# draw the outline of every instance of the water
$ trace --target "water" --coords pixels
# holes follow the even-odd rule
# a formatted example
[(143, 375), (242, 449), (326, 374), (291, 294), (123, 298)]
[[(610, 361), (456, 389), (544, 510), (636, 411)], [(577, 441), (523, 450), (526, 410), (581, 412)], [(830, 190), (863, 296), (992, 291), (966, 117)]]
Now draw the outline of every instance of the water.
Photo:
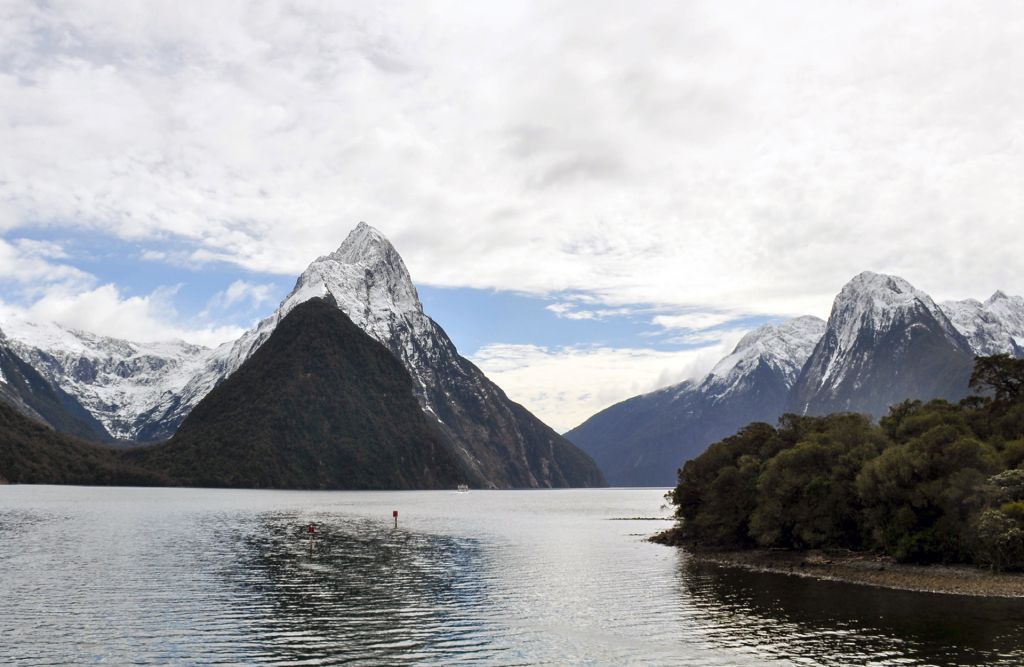
[[(1024, 664), (1024, 602), (886, 591), (698, 564), (677, 550), (643, 542), (643, 537), (667, 526), (667, 521), (637, 518), (667, 516), (659, 490), (628, 490), (488, 492), (303, 492), (0, 486), (0, 662), (22, 664), (110, 663), (473, 664), (873, 665)], [(303, 531), (309, 521), (319, 522), (320, 534), (312, 551)], [(400, 528), (392, 528), (391, 510), (400, 510)]]

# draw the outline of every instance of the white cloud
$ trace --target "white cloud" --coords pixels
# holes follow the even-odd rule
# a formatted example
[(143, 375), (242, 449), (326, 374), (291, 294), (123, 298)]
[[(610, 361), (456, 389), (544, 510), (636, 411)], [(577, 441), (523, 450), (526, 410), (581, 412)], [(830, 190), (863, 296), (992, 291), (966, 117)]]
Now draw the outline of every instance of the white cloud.
[[(142, 3), (0, 3), (0, 234), (55, 226), (136, 241), (143, 259), (193, 267), (226, 261), (253, 271), (292, 276), (339, 243), (356, 221), (366, 219), (391, 237), (418, 283), (570, 296), (548, 308), (559, 317), (594, 320), (637, 312), (637, 304), (677, 343), (713, 343), (729, 314), (825, 314), (842, 283), (863, 269), (898, 273), (939, 299), (1024, 291), (1019, 227), (1024, 211), (1019, 182), (1024, 152), (1024, 5), (903, 0), (883, 3), (646, 2), (349, 4), (239, 3), (158, 0)], [(166, 294), (129, 297), (78, 268), (56, 245), (0, 239), (0, 292), (72, 325), (146, 337), (159, 330), (210, 341), (222, 334), (176, 322)], [(564, 427), (598, 405), (653, 387), (656, 380), (628, 382), (628, 376), (677, 378), (668, 353), (566, 349), (523, 354), (540, 368), (495, 368), (514, 395)], [(266, 303), (260, 286), (246, 283), (215, 298), (221, 306)], [(593, 383), (577, 404), (563, 398)]]
[(495, 344), (483, 347), (472, 356), (472, 360), (514, 400), (520, 403), (561, 433), (576, 426), (600, 410), (632, 396), (706, 374), (715, 363), (731, 351), (740, 336), (730, 331), (730, 337), (700, 348), (683, 351), (597, 347), (573, 347), (549, 348), (532, 345)]
[[(0, 286), (6, 284), (14, 300), (0, 298), (0, 332), (6, 315), (16, 314), (30, 321), (53, 321), (68, 327), (108, 336), (141, 342), (180, 339), (196, 344), (211, 346), (239, 337), (243, 330), (236, 326), (187, 326), (181, 322), (174, 306), (174, 299), (178, 286), (161, 287), (144, 296), (123, 296), (118, 287), (112, 284), (99, 285), (95, 276), (65, 263), (71, 258), (61, 245), (53, 242), (18, 238), (10, 243), (0, 237)], [(269, 286), (251, 284), (238, 281), (225, 291), (225, 299), (242, 300), (264, 300), (268, 298)]]
[(23, 240), (18, 240), (12, 243), (0, 238), (0, 283), (14, 284), (19, 292), (25, 294), (35, 294), (52, 285), (58, 284), (70, 287), (81, 287), (90, 285), (95, 281), (91, 275), (65, 263), (56, 263), (50, 260), (63, 258), (65, 255), (60, 247), (51, 243)]
[(695, 311), (686, 313), (670, 315), (659, 315), (652, 318), (652, 323), (665, 329), (706, 329), (722, 325), (738, 318), (740, 314), (709, 311), (699, 312)]
[(357, 220), (366, 219), (390, 235), (420, 283), (549, 294), (570, 291), (594, 295), (607, 307), (652, 304), (775, 314), (825, 314), (837, 287), (863, 269), (896, 272), (941, 298), (1024, 290), (1018, 224), (1024, 213), (1018, 182), (1024, 158), (1024, 5), (910, 1), (879, 3), (650, 2), (637, 7), (615, 2), (366, 4), (218, 3), (166, 0), (131, 4), (86, 0), (76, 3), (8, 3), (0, 13), (0, 229), (69, 225), (156, 243), (170, 236), (191, 249), (190, 262), (228, 261), (253, 270), (292, 275), (337, 243)]
[[(237, 338), (243, 331), (240, 327), (226, 326), (187, 328), (178, 324), (173, 302), (176, 288), (162, 288), (144, 296), (124, 297), (114, 285), (109, 284), (86, 290), (73, 291), (63, 287), (53, 287), (26, 308), (0, 302), (0, 316), (13, 310), (29, 321), (52, 321), (67, 327), (106, 336), (140, 342), (151, 341), (182, 340), (201, 345), (212, 346)], [(0, 318), (0, 331), (4, 325)]]
[(708, 330), (686, 332), (661, 339), (663, 344), (674, 344), (691, 346), (694, 345), (703, 345), (724, 340), (738, 342), (739, 338), (744, 334), (751, 330), (750, 328), (730, 327)]
[(599, 320), (611, 317), (620, 317), (634, 314), (638, 311), (634, 308), (627, 307), (615, 308), (591, 309), (579, 309), (575, 303), (559, 302), (547, 305), (544, 309), (551, 312), (560, 318), (572, 320)]
[(273, 293), (275, 286), (271, 283), (257, 284), (242, 280), (236, 280), (225, 289), (215, 294), (201, 313), (202, 318), (215, 318), (223, 311), (236, 306), (244, 306), (250, 309), (257, 309), (264, 304), (272, 302), (274, 298)]

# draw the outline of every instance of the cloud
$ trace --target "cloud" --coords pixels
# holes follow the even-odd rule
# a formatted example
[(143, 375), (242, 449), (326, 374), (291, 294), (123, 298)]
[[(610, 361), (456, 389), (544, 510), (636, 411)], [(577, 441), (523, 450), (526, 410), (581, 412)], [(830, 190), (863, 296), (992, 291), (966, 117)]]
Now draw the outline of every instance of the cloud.
[(87, 273), (65, 263), (52, 261), (65, 258), (66, 254), (59, 245), (47, 242), (19, 239), (9, 242), (0, 237), (0, 287), (6, 283), (9, 288), (24, 296), (38, 295), (56, 284), (68, 289), (83, 288), (94, 284), (94, 277)]
[(242, 306), (249, 310), (255, 310), (264, 304), (273, 302), (274, 298), (275, 285), (271, 283), (257, 284), (242, 280), (235, 280), (226, 289), (216, 293), (210, 300), (206, 307), (199, 315), (204, 318), (217, 318), (222, 312), (237, 306)]
[(703, 345), (724, 340), (731, 341), (738, 341), (743, 335), (751, 330), (751, 328), (737, 327), (728, 327), (697, 331), (687, 332), (662, 339), (662, 343), (688, 346)]
[(255, 284), (240, 280), (235, 280), (223, 293), (224, 303), (229, 306), (242, 301), (246, 301), (253, 306), (258, 306), (272, 300), (271, 292), (274, 288), (274, 284)]
[(545, 309), (560, 318), (572, 320), (599, 320), (611, 317), (618, 317), (631, 315), (636, 313), (636, 309), (629, 307), (616, 308), (590, 309), (579, 309), (575, 303), (558, 302), (545, 306)]
[[(10, 241), (0, 238), (0, 287), (5, 287), (6, 298), (0, 298), (0, 332), (3, 328), (3, 318), (14, 316), (33, 321), (47, 321), (105, 336), (136, 341), (184, 340), (196, 344), (212, 346), (238, 337), (244, 330), (236, 326), (189, 326), (179, 318), (174, 302), (179, 286), (161, 286), (144, 296), (124, 296), (115, 284), (99, 284), (96, 277), (67, 263), (73, 259), (62, 245), (56, 242), (21, 238)], [(261, 303), (268, 299), (271, 286), (235, 281), (222, 295), (227, 304), (242, 301)]]
[(627, 398), (688, 379), (701, 377), (735, 346), (739, 336), (731, 331), (729, 336), (699, 348), (682, 351), (665, 351), (637, 348), (585, 347), (573, 346), (554, 348), (531, 345), (494, 344), (482, 347), (471, 359), (514, 400), (521, 403), (544, 421), (560, 432), (571, 429), (602, 409)]
[(652, 323), (665, 329), (673, 330), (678, 329), (707, 329), (725, 324), (739, 318), (740, 314), (708, 311), (667, 315), (659, 315), (652, 318)]
[[(83, 291), (73, 291), (63, 287), (53, 287), (27, 307), (0, 302), (0, 317), (18, 316), (30, 321), (44, 321), (55, 322), (66, 327), (106, 336), (138, 342), (180, 340), (204, 346), (214, 346), (236, 338), (244, 331), (240, 327), (225, 326), (186, 328), (178, 322), (173, 302), (176, 288), (160, 288), (145, 296), (123, 296), (114, 285), (107, 284)], [(0, 330), (4, 327), (0, 318)]]
[(87, 0), (76, 3), (8, 3), (0, 21), (0, 230), (71, 227), (157, 246), (172, 237), (191, 263), (228, 262), (256, 271), (290, 276), (340, 241), (355, 222), (365, 218), (390, 235), (419, 283), (549, 294), (591, 293), (606, 308), (645, 304), (761, 314), (826, 314), (833, 294), (851, 276), (866, 269), (898, 273), (940, 298), (1024, 291), (1018, 225), (1024, 211), (1017, 178), (1024, 163), (1024, 6), (905, 1), (878, 4), (650, 2), (639, 8), (611, 2), (382, 4), (204, 3), (166, 0), (132, 4)]

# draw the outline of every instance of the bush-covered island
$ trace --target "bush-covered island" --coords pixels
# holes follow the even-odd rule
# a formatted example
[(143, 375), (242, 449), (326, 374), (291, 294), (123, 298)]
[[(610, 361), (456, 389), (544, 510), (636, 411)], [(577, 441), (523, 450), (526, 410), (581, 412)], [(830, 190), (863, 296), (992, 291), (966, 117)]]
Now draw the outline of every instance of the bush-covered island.
[(752, 549), (843, 549), (887, 555), (902, 563), (972, 564), (996, 570), (1024, 570), (1024, 360), (1001, 355), (977, 358), (970, 385), (976, 394), (958, 403), (908, 401), (894, 406), (878, 425), (858, 414), (835, 414), (823, 417), (783, 416), (776, 427), (758, 422), (715, 444), (679, 469), (679, 485), (667, 495), (676, 508), (677, 526), (654, 539), (700, 551), (736, 551)]

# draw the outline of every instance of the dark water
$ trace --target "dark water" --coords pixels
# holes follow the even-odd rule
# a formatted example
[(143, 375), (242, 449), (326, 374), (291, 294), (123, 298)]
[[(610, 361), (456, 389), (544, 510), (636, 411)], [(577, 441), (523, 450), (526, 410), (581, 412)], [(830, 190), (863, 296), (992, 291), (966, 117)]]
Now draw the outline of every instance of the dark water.
[[(473, 664), (904, 665), (1018, 665), (1024, 663), (1024, 601), (992, 600), (887, 591), (697, 564), (676, 550), (646, 543), (641, 538), (668, 524), (655, 520), (612, 520), (666, 515), (659, 490), (492, 492), (320, 493), (0, 486), (0, 663), (33, 664), (102, 663)], [(302, 530), (310, 520), (321, 524), (316, 546), (311, 551)], [(400, 528), (392, 528), (391, 510), (400, 510)]]

